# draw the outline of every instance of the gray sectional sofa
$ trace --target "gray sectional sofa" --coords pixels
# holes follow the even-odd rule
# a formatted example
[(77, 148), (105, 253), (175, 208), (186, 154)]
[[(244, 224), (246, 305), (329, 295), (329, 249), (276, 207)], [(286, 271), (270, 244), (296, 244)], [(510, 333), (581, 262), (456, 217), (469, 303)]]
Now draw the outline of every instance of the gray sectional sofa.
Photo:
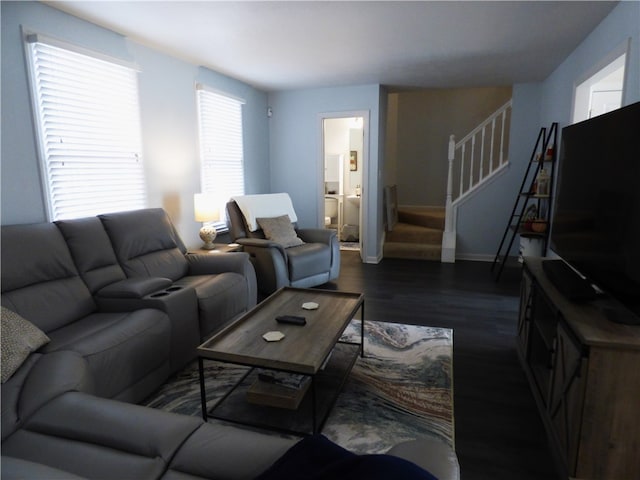
[[(157, 389), (167, 378), (195, 358), (198, 343), (256, 304), (256, 277), (248, 255), (240, 252), (221, 255), (189, 254), (163, 209), (147, 209), (51, 223), (5, 226), (1, 227), (3, 332), (2, 437), (2, 478), (198, 479), (247, 479), (257, 477), (293, 446), (296, 441), (225, 425), (205, 424), (201, 419), (163, 412), (135, 404)], [(394, 452), (439, 473), (440, 479), (458, 478), (458, 467), (454, 452), (439, 443), (426, 440), (398, 446)], [(5, 361), (5, 342), (8, 354), (23, 353), (18, 362)], [(15, 370), (5, 372), (10, 364)]]

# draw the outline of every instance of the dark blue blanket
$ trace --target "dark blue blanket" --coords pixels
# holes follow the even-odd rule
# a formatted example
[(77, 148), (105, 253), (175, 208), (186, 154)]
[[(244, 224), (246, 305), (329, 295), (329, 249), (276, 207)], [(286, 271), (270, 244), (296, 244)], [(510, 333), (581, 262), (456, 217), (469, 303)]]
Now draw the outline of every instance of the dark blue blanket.
[(357, 455), (337, 445), (322, 435), (314, 435), (305, 438), (292, 447), (277, 461), (269, 469), (259, 476), (256, 480), (352, 480), (384, 480), (388, 479), (419, 480), (437, 480), (433, 475), (409, 461), (390, 455)]

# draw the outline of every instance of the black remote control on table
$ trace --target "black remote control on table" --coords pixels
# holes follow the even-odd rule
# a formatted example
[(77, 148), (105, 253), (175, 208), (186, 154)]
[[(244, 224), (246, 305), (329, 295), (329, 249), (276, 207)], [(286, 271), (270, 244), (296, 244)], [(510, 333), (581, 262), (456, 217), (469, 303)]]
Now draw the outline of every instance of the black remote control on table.
[(284, 315), (276, 317), (276, 321), (279, 323), (284, 323), (303, 326), (304, 325), (306, 325), (306, 321), (305, 317), (292, 315)]

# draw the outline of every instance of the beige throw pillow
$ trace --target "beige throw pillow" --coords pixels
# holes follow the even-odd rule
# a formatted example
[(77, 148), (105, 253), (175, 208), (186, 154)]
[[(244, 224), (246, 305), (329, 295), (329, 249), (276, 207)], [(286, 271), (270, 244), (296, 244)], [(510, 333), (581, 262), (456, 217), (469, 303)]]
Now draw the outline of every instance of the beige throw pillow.
[(1, 307), (1, 340), (1, 382), (4, 383), (14, 374), (31, 353), (50, 341), (47, 335), (30, 322), (14, 312), (4, 307)]
[(285, 248), (305, 244), (297, 235), (288, 215), (282, 215), (282, 216), (270, 218), (257, 218), (257, 221), (264, 233), (266, 238), (272, 241), (280, 244)]

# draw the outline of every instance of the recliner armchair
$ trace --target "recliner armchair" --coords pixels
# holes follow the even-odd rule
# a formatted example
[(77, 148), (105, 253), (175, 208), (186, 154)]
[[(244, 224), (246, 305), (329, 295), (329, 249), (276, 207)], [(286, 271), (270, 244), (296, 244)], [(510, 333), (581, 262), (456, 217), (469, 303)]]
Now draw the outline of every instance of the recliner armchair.
[[(250, 228), (246, 219), (237, 202), (233, 198), (226, 206), (231, 240), (243, 246), (245, 252), (249, 253), (256, 272), (258, 288), (262, 294), (269, 294), (284, 286), (306, 288), (321, 285), (339, 277), (340, 267), (340, 250), (336, 230), (313, 228), (298, 229), (296, 221), (291, 222), (296, 234), (304, 243), (296, 246), (288, 247), (267, 238), (262, 228)], [(287, 194), (267, 194), (253, 196), (263, 198), (267, 201), (278, 196), (283, 197), (290, 202)], [(276, 207), (268, 217), (277, 217), (288, 212), (280, 210)]]

